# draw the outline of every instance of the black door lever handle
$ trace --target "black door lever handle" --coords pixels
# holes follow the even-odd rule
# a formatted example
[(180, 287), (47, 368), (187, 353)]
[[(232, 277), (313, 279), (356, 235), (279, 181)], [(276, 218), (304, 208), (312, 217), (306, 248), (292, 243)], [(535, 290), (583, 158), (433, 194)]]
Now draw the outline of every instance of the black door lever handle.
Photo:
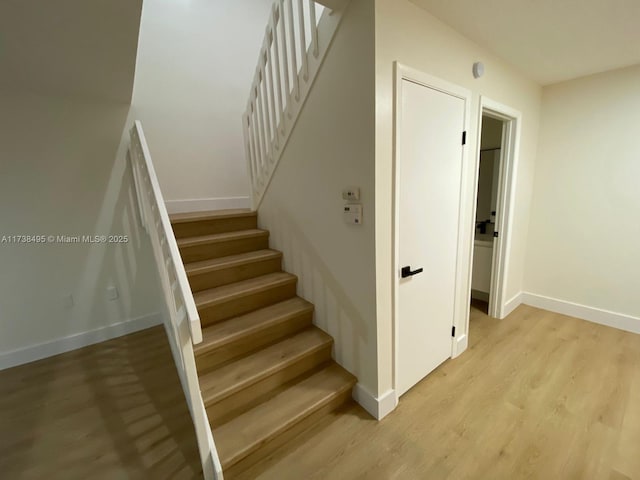
[(406, 266), (401, 268), (401, 277), (404, 278), (418, 274), (422, 272), (423, 272), (423, 268), (419, 268), (415, 270), (411, 271), (411, 267), (410, 266)]

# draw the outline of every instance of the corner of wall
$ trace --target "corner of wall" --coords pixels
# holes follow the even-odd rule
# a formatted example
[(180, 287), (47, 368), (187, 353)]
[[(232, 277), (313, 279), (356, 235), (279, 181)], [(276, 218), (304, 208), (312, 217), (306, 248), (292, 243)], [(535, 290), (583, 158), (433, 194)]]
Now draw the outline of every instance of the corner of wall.
[(384, 394), (377, 397), (371, 393), (361, 384), (361, 383), (357, 383), (353, 390), (353, 398), (358, 403), (371, 415), (378, 420), (381, 420), (393, 411), (398, 406), (398, 399), (395, 390), (391, 389), (385, 392)]

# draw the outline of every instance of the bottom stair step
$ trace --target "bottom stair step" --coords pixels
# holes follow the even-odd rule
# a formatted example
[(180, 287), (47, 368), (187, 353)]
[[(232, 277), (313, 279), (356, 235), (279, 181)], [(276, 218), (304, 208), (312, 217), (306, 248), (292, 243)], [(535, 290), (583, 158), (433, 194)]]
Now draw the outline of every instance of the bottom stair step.
[(325, 415), (350, 399), (352, 387), (356, 384), (356, 378), (335, 363), (294, 385), (270, 399), (217, 428), (213, 432), (223, 469), (229, 469), (230, 474), (238, 473), (273, 451), (314, 424), (320, 415)]

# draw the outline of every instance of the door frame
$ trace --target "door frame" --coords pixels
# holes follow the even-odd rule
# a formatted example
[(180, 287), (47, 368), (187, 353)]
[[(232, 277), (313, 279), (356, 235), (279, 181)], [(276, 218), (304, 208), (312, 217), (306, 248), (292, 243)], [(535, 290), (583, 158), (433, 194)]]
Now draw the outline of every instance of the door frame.
[[(522, 115), (519, 111), (481, 95), (478, 108), (477, 145), (475, 159), (475, 183), (473, 207), (473, 217), (474, 223), (473, 234), (475, 238), (475, 223), (478, 189), (478, 180), (481, 144), (482, 120), (483, 115), (503, 121), (503, 125), (498, 184), (496, 227), (499, 234), (494, 244), (492, 260), (488, 315), (492, 317), (502, 319), (509, 313), (506, 309), (506, 288), (512, 240), (513, 206), (515, 195), (515, 182), (519, 156)], [(469, 299), (471, 294), (471, 278), (472, 272), (470, 272), (469, 283)]]
[(461, 99), (465, 102), (464, 110), (463, 131), (467, 132), (467, 142), (462, 147), (461, 169), (460, 212), (458, 220), (458, 232), (456, 262), (456, 281), (454, 299), (454, 317), (452, 327), (456, 327), (456, 335), (452, 337), (452, 357), (456, 357), (466, 349), (469, 308), (471, 257), (464, 255), (465, 245), (469, 243), (468, 223), (465, 219), (471, 214), (475, 215), (475, 205), (472, 212), (469, 212), (469, 199), (471, 195), (466, 186), (475, 173), (469, 162), (471, 103), (472, 96), (470, 90), (402, 64), (396, 61), (394, 65), (394, 113), (393, 136), (393, 195), (392, 217), (393, 232), (392, 245), (393, 271), (392, 291), (393, 357), (393, 389), (397, 392), (399, 340), (399, 304), (398, 300), (400, 272), (399, 257), (399, 182), (398, 168), (400, 152), (399, 132), (401, 128), (402, 100), (402, 81), (407, 80)]

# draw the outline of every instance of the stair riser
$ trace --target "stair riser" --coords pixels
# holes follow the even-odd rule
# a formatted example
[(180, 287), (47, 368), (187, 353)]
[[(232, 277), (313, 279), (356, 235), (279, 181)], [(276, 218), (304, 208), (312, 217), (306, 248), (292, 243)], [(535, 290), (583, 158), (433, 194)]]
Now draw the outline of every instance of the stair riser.
[(206, 326), (233, 317), (289, 299), (296, 295), (296, 281), (286, 282), (251, 294), (235, 296), (223, 302), (219, 302), (209, 306), (198, 306), (198, 309), (202, 324)]
[(281, 271), (281, 257), (277, 257), (229, 267), (204, 273), (193, 274), (189, 274), (189, 280), (192, 291), (196, 292), (211, 288), (252, 278), (266, 274)]
[(196, 361), (199, 373), (203, 373), (244, 354), (248, 353), (275, 342), (304, 329), (312, 324), (312, 310), (300, 314), (287, 318), (276, 324), (272, 325), (265, 329), (257, 330), (226, 345), (221, 346), (210, 352), (204, 353), (196, 357)]
[(232, 480), (256, 463), (266, 457), (274, 453), (281, 447), (292, 441), (298, 436), (303, 434), (310, 429), (323, 420), (323, 418), (347, 403), (351, 401), (351, 388), (342, 392), (320, 408), (277, 436), (250, 453), (243, 458), (230, 459), (222, 464), (226, 480)]
[(204, 220), (174, 224), (172, 225), (176, 238), (182, 238), (244, 230), (257, 228), (257, 215), (245, 216)]
[(293, 362), (283, 369), (221, 400), (216, 403), (206, 405), (211, 425), (217, 427), (232, 418), (243, 413), (262, 401), (268, 393), (273, 391), (293, 379), (331, 360), (331, 349), (332, 343), (328, 343), (319, 350), (309, 353)]
[(249, 252), (268, 248), (268, 235), (262, 235), (260, 236), (230, 240), (228, 241), (180, 247), (180, 252), (184, 263), (188, 263), (231, 255)]

